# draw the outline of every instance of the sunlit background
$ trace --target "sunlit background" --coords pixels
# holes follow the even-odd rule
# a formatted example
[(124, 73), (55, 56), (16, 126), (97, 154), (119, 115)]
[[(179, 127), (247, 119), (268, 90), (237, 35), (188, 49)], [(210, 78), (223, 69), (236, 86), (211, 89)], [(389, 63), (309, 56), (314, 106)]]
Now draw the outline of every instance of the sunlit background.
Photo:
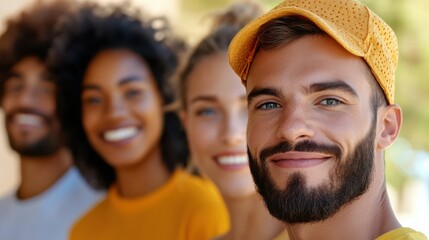
[[(387, 171), (386, 175), (391, 201), (402, 224), (423, 232), (429, 237), (429, 106), (429, 37), (427, 29), (429, 25), (429, 0), (362, 0), (392, 26), (398, 36), (400, 55), (396, 87), (396, 102), (403, 107), (404, 121), (399, 140), (387, 150), (385, 159)], [(133, 6), (141, 8), (147, 13), (154, 16), (165, 15), (171, 20), (172, 25), (180, 35), (191, 44), (195, 43), (207, 30), (209, 22), (209, 13), (226, 7), (234, 1), (227, 0), (135, 0), (130, 2)], [(19, 177), (17, 156), (10, 150), (4, 130), (3, 116), (0, 111), (0, 197), (7, 192), (11, 191), (17, 186)], [(0, 33), (4, 28), (5, 20), (36, 0), (0, 0)], [(281, 1), (279, 0), (260, 0), (261, 4), (268, 9)], [(98, 0), (103, 3), (121, 2), (120, 0)]]

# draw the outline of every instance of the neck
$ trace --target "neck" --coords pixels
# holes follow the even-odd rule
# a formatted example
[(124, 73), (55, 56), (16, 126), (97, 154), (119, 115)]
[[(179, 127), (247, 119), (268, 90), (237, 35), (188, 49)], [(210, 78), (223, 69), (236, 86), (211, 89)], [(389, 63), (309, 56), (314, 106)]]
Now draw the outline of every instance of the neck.
[(163, 162), (160, 147), (154, 149), (150, 154), (136, 164), (129, 166), (121, 167), (116, 169), (118, 193), (125, 198), (131, 198), (140, 197), (152, 192), (159, 188), (167, 182), (171, 174), (165, 166)]
[(348, 239), (352, 240), (365, 239), (375, 239), (385, 233), (397, 228), (401, 227), (392, 210), (385, 185), (385, 181), (383, 177), (379, 177), (377, 182), (376, 177), (366, 193), (356, 199), (351, 203), (343, 207), (340, 211), (330, 218), (318, 223), (299, 224), (287, 225), (287, 227), (290, 239), (296, 240), (299, 239)]
[(222, 239), (226, 240), (227, 239), (238, 240), (242, 239), (255, 240), (260, 239), (264, 240), (272, 239), (281, 232), (285, 230), (285, 226), (269, 214), (263, 203), (262, 199), (255, 193), (244, 198), (236, 199), (226, 198), (224, 199), (230, 215), (231, 229)]
[(20, 166), (21, 176), (21, 183), (18, 189), (17, 196), (20, 199), (27, 199), (39, 195), (48, 189), (58, 181), (70, 167), (72, 164), (72, 159), (69, 151), (65, 148), (61, 148), (55, 153), (49, 156), (37, 157), (33, 157), (21, 156)]

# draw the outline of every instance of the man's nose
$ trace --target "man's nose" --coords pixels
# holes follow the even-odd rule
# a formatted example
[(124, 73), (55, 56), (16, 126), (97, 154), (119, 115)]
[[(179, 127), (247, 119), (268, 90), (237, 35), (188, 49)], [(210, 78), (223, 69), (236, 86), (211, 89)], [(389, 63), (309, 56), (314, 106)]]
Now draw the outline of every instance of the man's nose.
[(300, 141), (312, 139), (314, 136), (314, 130), (312, 126), (311, 127), (311, 122), (309, 116), (306, 112), (305, 107), (297, 106), (285, 108), (279, 120), (277, 132), (277, 136), (279, 139), (287, 141), (293, 143), (300, 142)]

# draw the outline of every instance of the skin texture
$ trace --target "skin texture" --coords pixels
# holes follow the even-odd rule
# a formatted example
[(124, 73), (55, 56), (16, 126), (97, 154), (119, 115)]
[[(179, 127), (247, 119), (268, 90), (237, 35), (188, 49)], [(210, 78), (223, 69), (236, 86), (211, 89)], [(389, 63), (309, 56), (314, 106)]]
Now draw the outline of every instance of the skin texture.
[(60, 125), (56, 115), (56, 98), (55, 100), (56, 89), (55, 84), (49, 80), (45, 65), (38, 58), (30, 56), (22, 59), (12, 67), (10, 76), (5, 82), (3, 86), (3, 91), (2, 108), (6, 117), (6, 129), (11, 146), (19, 155), (21, 159), (21, 183), (17, 193), (19, 198), (25, 199), (38, 195), (47, 189), (59, 179), (71, 165), (71, 159), (70, 155), (66, 149), (60, 145), (61, 141), (60, 136)]
[[(186, 130), (192, 158), (201, 174), (211, 179), (219, 189), (229, 210), (231, 222), (231, 231), (222, 239), (271, 239), (285, 228), (280, 223), (270, 216), (256, 192), (254, 186), (247, 162), (242, 161), (247, 160), (246, 143), (247, 107), (246, 92), (236, 75), (228, 64), (226, 51), (207, 56), (201, 59), (190, 73), (186, 83), (187, 90), (186, 101), (187, 109), (181, 112), (181, 117)], [(235, 157), (241, 160), (240, 164), (222, 164), (222, 160), (227, 160)]]
[(159, 143), (162, 131), (163, 121), (162, 100), (151, 72), (144, 60), (131, 51), (123, 49), (103, 51), (94, 57), (88, 66), (84, 77), (82, 97), (82, 118), (84, 129), (92, 146), (116, 172), (118, 177), (118, 190), (124, 197), (135, 197), (150, 192), (165, 183), (170, 175), (162, 163)]
[[(285, 46), (268, 51), (260, 50), (257, 54), (250, 70), (247, 86), (249, 105), (249, 119), (247, 137), (250, 154), (255, 157), (256, 165), (265, 164), (275, 189), (286, 190), (291, 176), (300, 175), (304, 180), (303, 186), (307, 191), (319, 189), (324, 186), (336, 189), (338, 181), (331, 177), (338, 173), (338, 166), (351, 158), (336, 158), (333, 152), (295, 150), (269, 155), (262, 164), (260, 155), (263, 150), (277, 145), (282, 142), (289, 142), (293, 147), (302, 142), (309, 141), (317, 144), (337, 146), (343, 156), (351, 155), (360, 141), (367, 136), (373, 122), (373, 113), (371, 100), (372, 92), (366, 67), (363, 60), (350, 54), (331, 38), (326, 36), (306, 36), (293, 41)], [(374, 149), (372, 178), (366, 191), (357, 198), (353, 198), (333, 215), (322, 221), (310, 224), (306, 223), (292, 224), (287, 225), (291, 239), (372, 239), (399, 226), (390, 205), (385, 188), (383, 151), (397, 138), (401, 124), (401, 109), (396, 105), (379, 107), (376, 120), (375, 118), (373, 143)]]

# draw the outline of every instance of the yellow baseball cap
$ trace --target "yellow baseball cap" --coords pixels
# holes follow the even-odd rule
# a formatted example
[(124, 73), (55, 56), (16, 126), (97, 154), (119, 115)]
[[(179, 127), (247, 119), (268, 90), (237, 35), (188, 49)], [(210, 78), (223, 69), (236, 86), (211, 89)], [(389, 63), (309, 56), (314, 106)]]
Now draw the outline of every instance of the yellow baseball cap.
[(231, 43), (228, 50), (229, 61), (232, 68), (240, 77), (245, 85), (250, 68), (257, 50), (256, 41), (258, 31), (260, 26), (274, 19), (287, 16), (301, 16), (310, 20), (334, 39), (348, 51), (353, 54), (362, 58), (366, 61), (379, 84), (383, 90), (389, 105), (394, 103), (395, 72), (398, 60), (398, 46), (396, 36), (392, 29), (384, 21), (368, 8), (359, 2), (354, 0), (286, 0), (265, 14), (246, 25), (235, 37)]

